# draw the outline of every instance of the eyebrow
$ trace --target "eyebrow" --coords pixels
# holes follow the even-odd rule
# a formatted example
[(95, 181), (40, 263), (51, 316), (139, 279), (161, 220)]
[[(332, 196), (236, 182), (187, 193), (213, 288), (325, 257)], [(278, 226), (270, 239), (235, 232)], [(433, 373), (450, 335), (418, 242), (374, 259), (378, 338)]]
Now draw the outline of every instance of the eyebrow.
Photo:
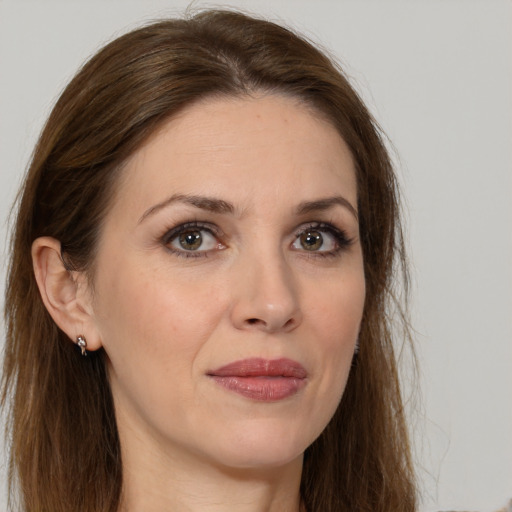
[[(138, 222), (139, 223), (143, 222), (146, 218), (152, 215), (174, 203), (179, 202), (191, 205), (197, 208), (215, 213), (224, 214), (234, 214), (236, 210), (233, 204), (221, 199), (202, 196), (180, 194), (176, 194), (151, 207), (143, 213)], [(358, 220), (358, 212), (347, 199), (341, 196), (335, 196), (316, 200), (302, 202), (297, 206), (296, 211), (297, 215), (302, 215), (314, 212), (326, 211), (337, 205), (344, 207)]]
[(338, 205), (345, 207), (358, 221), (358, 213), (355, 207), (346, 199), (342, 196), (335, 196), (316, 200), (303, 202), (299, 204), (296, 210), (299, 215), (308, 214), (306, 213), (325, 211), (331, 209), (333, 206)]
[(232, 214), (236, 211), (234, 205), (226, 201), (220, 199), (201, 196), (180, 194), (176, 194), (151, 207), (143, 213), (138, 222), (140, 223), (150, 216), (174, 203), (179, 202), (188, 204), (197, 208), (215, 213), (226, 214)]

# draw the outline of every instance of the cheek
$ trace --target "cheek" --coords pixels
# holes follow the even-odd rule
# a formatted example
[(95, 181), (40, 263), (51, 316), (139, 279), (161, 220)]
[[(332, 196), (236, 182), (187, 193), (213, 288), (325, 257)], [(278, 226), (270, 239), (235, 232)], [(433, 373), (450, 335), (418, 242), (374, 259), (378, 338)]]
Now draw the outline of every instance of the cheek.
[[(177, 368), (188, 366), (190, 372), (190, 365), (197, 353), (206, 341), (211, 331), (218, 322), (222, 312), (221, 298), (211, 295), (216, 286), (191, 286), (186, 276), (171, 274), (167, 271), (158, 268), (146, 269), (140, 264), (128, 264), (119, 264), (104, 271), (97, 294), (98, 298), (96, 308), (98, 321), (97, 325), (106, 352), (115, 371), (120, 372), (124, 368), (137, 369), (137, 373), (143, 373), (145, 369), (160, 368), (164, 374), (168, 374), (172, 364), (174, 373)], [(156, 377), (156, 371), (152, 377)]]
[(339, 279), (324, 283), (321, 294), (316, 300), (312, 300), (310, 308), (312, 322), (316, 320), (317, 327), (322, 330), (324, 338), (332, 350), (340, 349), (341, 345), (352, 344), (357, 338), (363, 313), (365, 298), (365, 284), (364, 275), (362, 270), (348, 274)]
[[(157, 411), (173, 411), (174, 416), (178, 415), (176, 400), (171, 396), (179, 396), (185, 403), (194, 401), (194, 387), (189, 385), (198, 353), (207, 341), (211, 327), (216, 321), (212, 300), (206, 292), (198, 293), (180, 279), (168, 279), (165, 272), (139, 271), (132, 267), (118, 267), (109, 273), (110, 277), (103, 280), (98, 290), (98, 327), (109, 363), (109, 375), (117, 410), (131, 418), (141, 418), (148, 424), (159, 421)], [(160, 423), (166, 424), (165, 417)]]
[(360, 328), (365, 299), (365, 284), (364, 275), (362, 269), (340, 280), (324, 287), (323, 299), (312, 302), (310, 310), (312, 322), (312, 328), (318, 333), (316, 337), (318, 345), (317, 357), (321, 359), (321, 363), (317, 364), (317, 368), (322, 368), (322, 374), (320, 378), (320, 393), (327, 397), (331, 407), (336, 406), (342, 394), (349, 373)]

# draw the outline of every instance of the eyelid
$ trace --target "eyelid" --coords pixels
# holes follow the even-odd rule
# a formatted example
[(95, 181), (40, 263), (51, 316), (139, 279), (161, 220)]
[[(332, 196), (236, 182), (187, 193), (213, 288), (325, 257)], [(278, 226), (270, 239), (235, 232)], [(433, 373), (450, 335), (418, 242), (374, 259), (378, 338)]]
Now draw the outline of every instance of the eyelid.
[(348, 239), (348, 235), (344, 229), (338, 227), (332, 223), (328, 222), (320, 221), (313, 221), (301, 225), (294, 230), (294, 236), (297, 237), (301, 235), (304, 231), (311, 230), (325, 231), (333, 234), (337, 234), (342, 235)]
[(196, 229), (197, 230), (204, 230), (208, 231), (217, 238), (221, 238), (225, 235), (216, 225), (208, 222), (196, 221), (188, 221), (177, 225), (172, 228), (167, 230), (161, 239), (164, 244), (168, 244), (171, 240), (184, 231)]
[[(192, 258), (197, 258), (206, 257), (214, 251), (224, 249), (225, 247), (221, 240), (224, 235), (222, 231), (217, 225), (208, 222), (196, 221), (190, 221), (181, 223), (166, 231), (160, 239), (166, 250), (179, 257)], [(215, 248), (200, 250), (202, 249), (192, 250), (181, 249), (171, 245), (174, 240), (182, 233), (193, 230), (200, 231), (206, 231), (217, 240), (218, 244)]]
[(305, 231), (314, 230), (327, 233), (335, 238), (337, 246), (334, 250), (322, 251), (313, 251), (309, 252), (305, 250), (303, 252), (308, 252), (308, 256), (317, 257), (323, 257), (334, 256), (354, 243), (354, 238), (349, 237), (345, 230), (338, 227), (331, 223), (319, 221), (314, 221), (302, 225), (297, 228), (294, 233), (294, 243)]

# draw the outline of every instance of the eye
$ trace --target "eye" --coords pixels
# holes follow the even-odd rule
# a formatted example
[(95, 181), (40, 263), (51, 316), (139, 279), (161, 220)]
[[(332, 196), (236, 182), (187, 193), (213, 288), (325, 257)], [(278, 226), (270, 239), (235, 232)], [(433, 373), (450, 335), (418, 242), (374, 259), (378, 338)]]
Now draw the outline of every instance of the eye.
[(197, 229), (181, 232), (170, 241), (170, 245), (176, 249), (188, 251), (195, 251), (200, 250), (204, 251), (214, 249), (218, 243), (214, 236), (211, 233), (204, 229), (200, 230)]
[(207, 252), (212, 250), (225, 248), (219, 241), (217, 237), (212, 231), (212, 229), (206, 227), (188, 223), (177, 227), (168, 232), (164, 238), (163, 242), (171, 251), (183, 256), (202, 255)]
[(346, 236), (345, 232), (329, 224), (316, 224), (302, 229), (296, 233), (296, 237), (291, 247), (296, 250), (305, 251), (313, 253), (318, 253), (323, 256), (336, 255), (351, 244), (351, 240)]
[(336, 241), (333, 235), (329, 233), (315, 229), (308, 229), (300, 234), (292, 245), (295, 249), (299, 249), (309, 251), (333, 251), (336, 247)]
[(172, 245), (176, 247), (177, 243), (182, 249), (189, 250), (196, 250), (200, 248), (203, 242), (203, 236), (200, 231), (190, 231), (179, 234), (177, 238), (174, 240)]

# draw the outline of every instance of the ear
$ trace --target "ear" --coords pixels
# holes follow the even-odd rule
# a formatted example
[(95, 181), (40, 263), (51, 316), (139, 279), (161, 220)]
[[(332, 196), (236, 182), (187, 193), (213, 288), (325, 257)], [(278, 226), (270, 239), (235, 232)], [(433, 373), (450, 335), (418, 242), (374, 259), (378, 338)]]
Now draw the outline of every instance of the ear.
[(86, 276), (83, 272), (71, 271), (66, 268), (61, 255), (61, 245), (59, 241), (50, 237), (39, 237), (32, 243), (32, 257), (34, 270), (37, 283), (44, 305), (59, 328), (66, 333), (75, 344), (79, 335), (86, 337), (87, 350), (97, 350), (102, 344), (94, 322), (94, 313), (92, 305), (92, 297)]

